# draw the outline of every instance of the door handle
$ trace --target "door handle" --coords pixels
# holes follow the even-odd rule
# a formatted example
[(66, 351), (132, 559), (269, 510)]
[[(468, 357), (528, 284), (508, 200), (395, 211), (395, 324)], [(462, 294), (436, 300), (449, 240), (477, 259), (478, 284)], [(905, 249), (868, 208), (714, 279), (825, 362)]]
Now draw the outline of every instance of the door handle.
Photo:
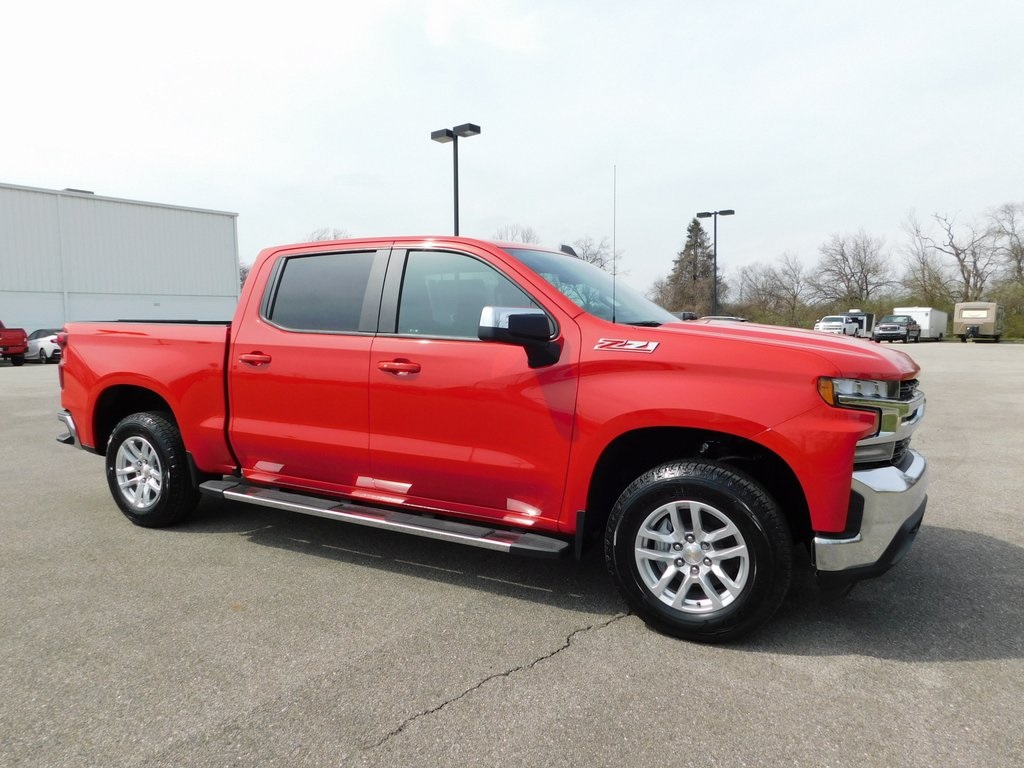
[(419, 363), (413, 362), (406, 360), (395, 360), (393, 361), (385, 361), (379, 362), (377, 366), (379, 370), (398, 375), (409, 375), (421, 372), (421, 367)]
[(239, 360), (240, 362), (257, 367), (271, 363), (272, 358), (270, 355), (262, 353), (249, 353), (240, 355)]

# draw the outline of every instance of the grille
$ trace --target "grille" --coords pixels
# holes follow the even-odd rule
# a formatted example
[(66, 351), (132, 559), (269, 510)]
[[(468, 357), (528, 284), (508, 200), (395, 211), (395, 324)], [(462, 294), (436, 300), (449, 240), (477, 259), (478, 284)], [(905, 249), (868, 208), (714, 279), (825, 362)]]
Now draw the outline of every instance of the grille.
[(912, 399), (918, 387), (918, 380), (913, 379), (900, 382), (899, 399), (901, 401), (908, 401)]

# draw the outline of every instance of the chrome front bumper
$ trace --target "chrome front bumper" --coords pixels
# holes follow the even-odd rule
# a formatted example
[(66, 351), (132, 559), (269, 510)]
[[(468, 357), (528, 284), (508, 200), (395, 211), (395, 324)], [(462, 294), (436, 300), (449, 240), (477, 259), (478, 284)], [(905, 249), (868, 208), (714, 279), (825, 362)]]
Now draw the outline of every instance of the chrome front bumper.
[(853, 582), (879, 575), (899, 561), (909, 548), (921, 524), (927, 501), (927, 462), (921, 454), (911, 449), (904, 470), (894, 466), (855, 471), (852, 480), (852, 498), (862, 502), (859, 528), (835, 535), (816, 535), (813, 541), (814, 555), (820, 583), (832, 585)]

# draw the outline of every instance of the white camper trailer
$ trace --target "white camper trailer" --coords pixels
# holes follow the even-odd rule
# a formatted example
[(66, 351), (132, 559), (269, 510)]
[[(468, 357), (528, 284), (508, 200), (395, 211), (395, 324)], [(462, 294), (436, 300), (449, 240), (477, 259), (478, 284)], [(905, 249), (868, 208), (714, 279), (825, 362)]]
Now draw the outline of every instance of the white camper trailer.
[(907, 315), (913, 318), (921, 327), (920, 340), (935, 340), (940, 341), (944, 339), (947, 332), (948, 316), (947, 312), (930, 307), (897, 307), (893, 309), (893, 315)]

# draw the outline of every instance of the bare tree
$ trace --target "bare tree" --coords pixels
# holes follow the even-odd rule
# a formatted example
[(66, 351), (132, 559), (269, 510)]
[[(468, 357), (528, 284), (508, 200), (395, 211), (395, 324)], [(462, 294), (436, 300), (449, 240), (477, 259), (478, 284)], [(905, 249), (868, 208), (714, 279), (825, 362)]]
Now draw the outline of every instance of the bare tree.
[(1024, 245), (1022, 235), (1024, 228), (1024, 204), (1005, 204), (994, 211), (990, 216), (991, 225), (990, 230), (999, 263), (998, 279), (989, 293), (988, 298), (1002, 303), (1006, 308), (1010, 316), (1008, 332), (1014, 335), (1020, 334), (1024, 327), (1021, 319), (1024, 314)]
[(252, 264), (241, 264), (239, 269), (240, 287), (244, 285), (250, 273), (252, 268)]
[(781, 320), (785, 325), (795, 326), (800, 323), (806, 307), (806, 301), (811, 289), (809, 284), (805, 266), (801, 260), (793, 252), (786, 252), (779, 258), (779, 265), (776, 269), (777, 287), (777, 310)]
[(597, 243), (591, 236), (586, 235), (572, 243), (573, 247), (578, 257), (582, 260), (595, 265), (608, 272), (617, 272), (617, 266), (620, 257), (620, 253), (613, 254), (608, 238), (604, 237)]
[(340, 240), (349, 238), (348, 232), (343, 229), (332, 227), (321, 227), (309, 233), (306, 237), (307, 242), (329, 241), (334, 240)]
[(901, 285), (914, 300), (928, 306), (948, 306), (954, 303), (958, 294), (954, 279), (947, 268), (941, 261), (939, 253), (925, 236), (921, 224), (912, 212), (904, 222), (903, 228), (909, 238), (909, 243), (902, 248), (904, 270)]
[(820, 247), (821, 257), (808, 282), (818, 300), (829, 304), (864, 303), (881, 296), (895, 284), (894, 272), (887, 255), (883, 253), (884, 239), (871, 237), (862, 230), (855, 235), (841, 236), (835, 233), (829, 241)]
[(1005, 204), (997, 209), (990, 215), (992, 235), (997, 255), (1001, 264), (1001, 276), (1003, 280), (1019, 284), (1024, 287), (1024, 204)]
[(772, 266), (756, 263), (741, 267), (739, 272), (738, 295), (738, 303), (746, 308), (754, 309), (765, 314), (774, 314), (777, 304), (779, 283), (778, 276)]
[(494, 239), (503, 242), (507, 242), (511, 243), (516, 242), (527, 244), (537, 244), (541, 242), (541, 239), (537, 232), (531, 227), (517, 224), (509, 224), (501, 227), (495, 232)]
[(937, 213), (932, 216), (940, 231), (938, 239), (922, 231), (919, 235), (920, 244), (950, 259), (958, 276), (954, 299), (964, 301), (975, 301), (981, 299), (997, 267), (996, 250), (989, 232), (981, 229), (975, 223), (957, 227), (954, 219)]
[(787, 252), (781, 256), (777, 265), (752, 264), (740, 269), (737, 303), (745, 315), (762, 321), (792, 326), (799, 325), (806, 320), (807, 309), (805, 300), (809, 290), (804, 266), (795, 254)]

